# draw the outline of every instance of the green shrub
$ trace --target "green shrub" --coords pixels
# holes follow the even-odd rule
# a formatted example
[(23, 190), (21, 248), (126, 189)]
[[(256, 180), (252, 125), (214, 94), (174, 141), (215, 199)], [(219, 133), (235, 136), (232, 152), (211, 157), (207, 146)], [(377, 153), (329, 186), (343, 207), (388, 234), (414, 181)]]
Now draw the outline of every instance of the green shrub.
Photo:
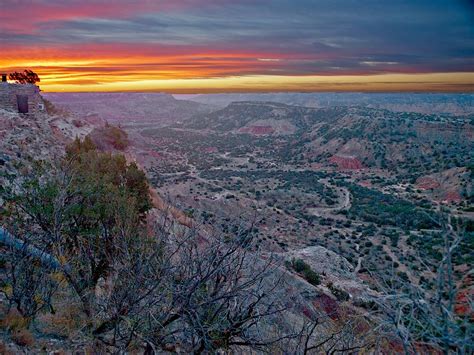
[(303, 275), (306, 280), (311, 284), (315, 286), (319, 285), (321, 283), (320, 276), (320, 275), (311, 269), (306, 269), (303, 271)]
[(311, 284), (315, 286), (320, 284), (321, 283), (320, 279), (320, 275), (316, 272), (312, 270), (310, 266), (301, 259), (293, 259), (291, 262), (291, 266), (296, 272), (301, 274), (305, 279), (307, 281)]
[(292, 262), (292, 266), (295, 271), (299, 273), (303, 272), (305, 269), (309, 269), (310, 268), (308, 264), (307, 264), (301, 259), (293, 259)]

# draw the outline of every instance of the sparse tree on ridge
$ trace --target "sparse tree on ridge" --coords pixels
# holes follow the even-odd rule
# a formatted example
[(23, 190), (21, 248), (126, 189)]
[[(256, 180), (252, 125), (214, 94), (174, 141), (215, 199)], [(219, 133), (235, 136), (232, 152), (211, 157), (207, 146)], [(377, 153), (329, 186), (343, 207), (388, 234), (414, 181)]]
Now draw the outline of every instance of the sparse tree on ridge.
[(31, 70), (25, 69), (24, 72), (14, 72), (9, 74), (9, 79), (15, 81), (16, 83), (23, 84), (35, 84), (41, 81), (39, 77), (36, 73)]
[[(456, 280), (453, 260), (466, 237), (467, 233), (458, 226), (454, 226), (449, 216), (440, 213), (436, 222), (442, 226), (443, 236), (442, 257), (436, 268), (436, 279), (434, 287), (428, 292), (421, 287), (401, 278), (395, 273), (389, 278), (378, 283), (382, 296), (375, 300), (381, 319), (379, 327), (391, 334), (395, 334), (400, 341), (405, 353), (418, 353), (422, 348), (434, 351), (441, 351), (445, 354), (451, 353), (466, 354), (471, 353), (474, 349), (474, 328), (473, 324), (474, 302), (469, 286), (463, 284), (462, 280)], [(460, 292), (465, 292), (465, 299), (459, 299)], [(473, 275), (468, 273), (464, 278), (469, 279)], [(460, 308), (465, 308), (461, 312)]]

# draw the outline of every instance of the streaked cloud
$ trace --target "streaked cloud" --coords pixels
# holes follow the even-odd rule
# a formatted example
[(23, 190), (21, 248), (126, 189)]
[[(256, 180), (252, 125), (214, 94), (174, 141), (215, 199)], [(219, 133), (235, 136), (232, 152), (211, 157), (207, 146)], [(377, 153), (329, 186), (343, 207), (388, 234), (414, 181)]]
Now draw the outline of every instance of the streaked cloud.
[[(117, 83), (113, 88), (127, 89), (131, 82), (155, 82), (165, 80), (210, 80), (228, 90), (232, 86), (222, 85), (222, 81), (235, 82), (235, 78), (271, 77), (272, 84), (279, 76), (282, 85), (288, 85), (287, 77), (298, 78), (302, 84), (307, 84), (303, 77), (324, 77), (335, 82), (337, 77), (356, 77), (392, 74), (412, 74), (474, 72), (474, 19), (468, 2), (459, 0), (382, 1), (372, 0), (256, 0), (252, 1), (240, 0), (127, 1), (51, 0), (25, 1), (3, 0), (0, 5), (0, 39), (1, 43), (0, 70), (7, 71), (31, 67), (42, 75), (42, 87), (47, 90), (74, 89), (83, 82), (90, 89), (91, 84), (109, 90), (113, 87), (104, 84)], [(17, 14), (29, 13), (28, 22)], [(449, 89), (457, 83), (450, 80)], [(405, 84), (408, 90), (410, 80), (406, 79)]]

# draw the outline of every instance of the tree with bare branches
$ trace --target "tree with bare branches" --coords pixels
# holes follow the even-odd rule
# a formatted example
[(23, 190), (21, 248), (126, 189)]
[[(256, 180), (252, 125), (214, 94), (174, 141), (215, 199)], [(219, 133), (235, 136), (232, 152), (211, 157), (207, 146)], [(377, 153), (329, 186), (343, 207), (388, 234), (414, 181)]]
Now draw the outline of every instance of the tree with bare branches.
[[(271, 336), (268, 330), (262, 332), (264, 321), (282, 312), (285, 307), (274, 293), (281, 281), (271, 273), (276, 267), (271, 259), (265, 261), (255, 254), (251, 226), (236, 231), (231, 239), (205, 229), (178, 227), (168, 219), (166, 214), (156, 222), (152, 231), (146, 223), (146, 213), (149, 208), (148, 186), (145, 182), (143, 173), (136, 170), (136, 166), (126, 164), (123, 157), (97, 152), (91, 141), (75, 141), (68, 149), (66, 157), (56, 166), (35, 169), (35, 174), (6, 196), (8, 215), (4, 223), (7, 228), (16, 224), (15, 233), (24, 242), (25, 235), (31, 235), (29, 244), (49, 256), (59, 264), (58, 270), (63, 276), (72, 295), (80, 301), (81, 308), (89, 320), (89, 335), (115, 348), (125, 350), (132, 341), (142, 341), (152, 349), (185, 349), (192, 352), (206, 352), (238, 346), (263, 347), (290, 336)], [(34, 261), (42, 278), (31, 281), (35, 274), (25, 268), (21, 273), (22, 279), (37, 290), (48, 277), (48, 266)], [(37, 295), (23, 288), (11, 277), (18, 274), (20, 264), (15, 265), (9, 257), (9, 264), (14, 272), (4, 281), (21, 293), (23, 302), (34, 299)], [(35, 254), (30, 252), (28, 260), (35, 260)], [(13, 249), (13, 253), (21, 254), (21, 250)]]
[[(67, 154), (58, 164), (39, 167), (5, 195), (7, 213), (1, 223), (18, 239), (10, 245), (23, 245), (27, 242), (28, 248), (12, 248), (7, 263), (11, 271), (5, 275), (4, 283), (15, 289), (11, 301), (25, 309), (24, 314), (34, 318), (38, 312), (53, 311), (55, 296), (78, 304), (87, 321), (80, 332), (92, 342), (99, 342), (118, 352), (141, 346), (149, 354), (164, 351), (195, 353), (213, 353), (219, 351), (249, 351), (306, 353), (325, 352), (330, 353), (355, 351), (372, 346), (373, 338), (360, 336), (360, 324), (371, 325), (365, 318), (352, 317), (336, 325), (328, 315), (312, 319), (300, 316), (296, 297), (288, 283), (293, 277), (280, 261), (270, 254), (264, 255), (257, 252), (254, 223), (240, 222), (228, 232), (195, 222), (191, 227), (178, 224), (167, 211), (151, 211), (147, 184), (144, 174), (122, 157), (98, 152), (92, 142), (87, 139), (83, 141), (76, 140), (67, 150)], [(45, 301), (33, 303), (39, 291), (43, 292)], [(61, 276), (61, 283), (56, 282), (58, 272)]]
[(446, 354), (453, 353), (468, 354), (474, 350), (473, 302), (468, 292), (466, 302), (467, 312), (460, 313), (456, 309), (456, 297), (462, 290), (462, 282), (455, 278), (453, 261), (456, 256), (456, 252), (466, 237), (465, 231), (459, 225), (454, 227), (448, 214), (440, 213), (438, 217), (443, 233), (442, 257), (437, 267), (435, 288), (428, 291), (401, 278), (394, 272), (389, 280), (382, 280), (378, 285), (383, 296), (375, 300), (381, 317), (379, 324), (379, 329), (384, 329), (389, 334), (396, 335), (403, 347), (405, 353), (416, 353), (422, 348), (441, 351)]

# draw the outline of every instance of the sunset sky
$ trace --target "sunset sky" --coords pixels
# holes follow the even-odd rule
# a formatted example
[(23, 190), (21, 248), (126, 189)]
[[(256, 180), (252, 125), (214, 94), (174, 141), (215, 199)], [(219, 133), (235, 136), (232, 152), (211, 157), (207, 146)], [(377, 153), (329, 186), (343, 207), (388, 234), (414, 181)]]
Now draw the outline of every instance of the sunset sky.
[(28, 68), (35, 70), (41, 77), (41, 90), (48, 91), (158, 91), (183, 92), (281, 91), (474, 91), (474, 8), (470, 0), (174, 0), (110, 1), (66, 0), (0, 0), (0, 73)]

